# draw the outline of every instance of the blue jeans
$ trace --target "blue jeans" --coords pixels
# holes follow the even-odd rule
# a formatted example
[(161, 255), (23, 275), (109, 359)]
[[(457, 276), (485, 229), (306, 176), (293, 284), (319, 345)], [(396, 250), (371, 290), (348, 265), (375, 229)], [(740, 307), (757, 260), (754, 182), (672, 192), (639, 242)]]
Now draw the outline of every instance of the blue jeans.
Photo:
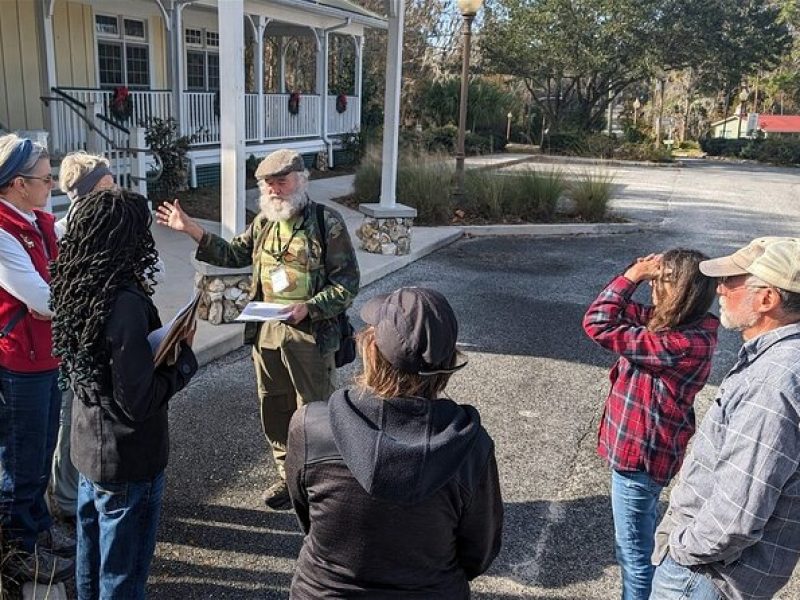
[(654, 546), (654, 538), (657, 521), (658, 502), (662, 487), (643, 471), (631, 471), (627, 472), (612, 470), (611, 498), (615, 532), (615, 546), (617, 561), (621, 568), (623, 592), (622, 596), (623, 600), (648, 600), (650, 592), (654, 568), (650, 561)]
[(89, 480), (81, 474), (78, 488), (76, 586), (79, 600), (143, 600), (151, 560), (155, 550), (157, 529), (164, 487), (164, 472), (149, 481), (125, 483), (100, 483)]
[(693, 571), (675, 562), (668, 554), (656, 569), (652, 585), (650, 600), (722, 600), (722, 596), (709, 578), (702, 574)]
[(61, 403), (61, 394), (57, 384), (58, 370), (35, 373), (21, 373), (8, 370), (0, 367), (0, 524), (5, 540), (15, 543), (23, 550), (30, 552), (34, 550), (37, 535), (42, 531), (49, 529), (52, 523), (45, 501), (45, 495), (50, 475), (51, 463), (57, 436)]

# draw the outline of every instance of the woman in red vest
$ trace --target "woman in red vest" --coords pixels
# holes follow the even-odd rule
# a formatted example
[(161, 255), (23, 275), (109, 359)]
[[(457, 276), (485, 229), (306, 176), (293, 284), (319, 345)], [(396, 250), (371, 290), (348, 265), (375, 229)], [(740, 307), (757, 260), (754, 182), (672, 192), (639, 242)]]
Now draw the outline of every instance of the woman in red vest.
[(48, 263), (56, 257), (57, 249), (53, 215), (43, 211), (53, 184), (48, 154), (45, 147), (11, 134), (0, 137), (0, 473), (0, 524), (4, 543), (14, 545), (19, 552), (12, 553), (9, 571), (20, 580), (37, 578), (41, 582), (66, 578), (73, 572), (73, 561), (56, 555), (54, 545), (50, 530), (52, 523), (45, 502), (45, 495), (50, 473), (50, 466), (58, 429), (61, 395), (58, 386), (58, 361), (52, 354), (51, 314)]

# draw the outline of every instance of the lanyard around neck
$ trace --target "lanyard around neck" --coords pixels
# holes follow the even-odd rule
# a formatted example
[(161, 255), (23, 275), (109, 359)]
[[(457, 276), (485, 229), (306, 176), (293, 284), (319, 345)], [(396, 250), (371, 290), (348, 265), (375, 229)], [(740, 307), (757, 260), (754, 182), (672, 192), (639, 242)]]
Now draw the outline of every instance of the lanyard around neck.
[[(304, 214), (303, 219), (298, 224), (294, 226), (290, 237), (279, 253), (276, 254), (272, 249), (268, 250), (269, 253), (277, 262), (282, 263), (283, 259), (296, 235), (298, 231), (300, 231), (304, 227), (306, 219)], [(280, 245), (280, 221), (277, 224), (276, 239)], [(272, 245), (274, 247), (274, 241)]]

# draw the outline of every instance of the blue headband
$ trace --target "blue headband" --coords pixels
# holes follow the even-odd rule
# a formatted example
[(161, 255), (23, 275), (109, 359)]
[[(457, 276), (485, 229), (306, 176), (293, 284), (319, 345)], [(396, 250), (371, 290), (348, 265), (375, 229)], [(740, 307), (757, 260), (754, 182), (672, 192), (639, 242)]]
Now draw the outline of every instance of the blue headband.
[(33, 144), (30, 139), (23, 139), (11, 152), (6, 160), (0, 167), (0, 188), (6, 185), (19, 174), (20, 170), (25, 164), (31, 156), (33, 149)]
[(75, 182), (68, 192), (68, 195), (72, 201), (85, 196), (91, 192), (99, 181), (106, 175), (113, 175), (111, 171), (103, 164), (98, 164), (95, 168), (87, 173)]

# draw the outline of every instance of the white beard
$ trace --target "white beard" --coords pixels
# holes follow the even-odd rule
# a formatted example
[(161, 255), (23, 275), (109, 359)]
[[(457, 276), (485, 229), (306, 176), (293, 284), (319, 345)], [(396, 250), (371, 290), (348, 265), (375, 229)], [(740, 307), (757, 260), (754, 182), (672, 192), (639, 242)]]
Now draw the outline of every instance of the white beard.
[(309, 202), (304, 188), (288, 196), (283, 197), (266, 192), (262, 192), (260, 200), (260, 208), (263, 214), (271, 221), (286, 221), (299, 214)]
[[(720, 298), (720, 321), (724, 328), (731, 330), (741, 331), (754, 327), (759, 318), (759, 314), (754, 311), (742, 314), (745, 311), (740, 311), (740, 314), (733, 314), (727, 310), (725, 298)], [(745, 302), (752, 298), (752, 293), (750, 297), (742, 300)]]

